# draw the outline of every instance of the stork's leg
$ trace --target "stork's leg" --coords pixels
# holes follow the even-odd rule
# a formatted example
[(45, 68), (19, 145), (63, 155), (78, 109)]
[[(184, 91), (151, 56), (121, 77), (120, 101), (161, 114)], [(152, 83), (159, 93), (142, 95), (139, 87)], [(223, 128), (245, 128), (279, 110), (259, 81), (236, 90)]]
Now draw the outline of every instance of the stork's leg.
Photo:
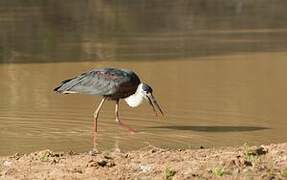
[(96, 145), (97, 145), (96, 141), (96, 137), (98, 129), (97, 126), (99, 114), (102, 107), (106, 99), (106, 97), (104, 97), (101, 101), (98, 107), (94, 113), (94, 118), (93, 133), (93, 142), (94, 146), (93, 151), (97, 152), (97, 148)]
[(127, 129), (129, 132), (134, 133), (136, 132), (136, 130), (121, 122), (119, 118), (119, 111), (118, 113), (119, 109), (119, 100), (116, 100), (115, 113), (116, 118), (116, 122), (121, 126)]
[(93, 128), (94, 132), (97, 132), (97, 121), (99, 114), (100, 111), (102, 106), (106, 99), (106, 97), (104, 97), (101, 101), (99, 105), (94, 113), (94, 121)]

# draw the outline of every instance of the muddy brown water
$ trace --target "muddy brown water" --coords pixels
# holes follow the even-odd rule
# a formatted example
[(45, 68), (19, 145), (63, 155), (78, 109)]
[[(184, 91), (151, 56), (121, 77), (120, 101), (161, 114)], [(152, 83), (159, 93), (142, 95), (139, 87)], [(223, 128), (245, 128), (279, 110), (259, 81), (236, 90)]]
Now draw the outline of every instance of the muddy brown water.
[[(125, 150), (130, 150), (139, 148), (149, 144), (157, 146), (175, 148), (191, 148), (233, 145), (239, 145), (245, 143), (256, 144), (276, 142), (283, 142), (287, 140), (286, 127), (286, 90), (287, 86), (285, 82), (287, 62), (287, 53), (271, 53), (269, 54), (261, 54), (214, 57), (199, 59), (192, 61), (188, 60), (148, 62), (136, 63), (131, 62), (91, 63), (87, 62), (77, 63), (14, 64), (1, 64), (0, 69), (1, 85), (0, 124), (1, 134), (0, 138), (1, 146), (0, 153), (5, 154), (18, 151), (27, 152), (47, 148), (64, 151), (70, 150), (85, 151), (92, 148), (91, 137), (92, 114), (101, 98), (82, 95), (59, 95), (52, 91), (59, 81), (91, 68), (109, 66), (130, 68), (134, 70), (141, 76), (142, 80), (152, 85), (155, 94), (167, 115), (167, 120), (155, 118), (151, 109), (147, 103), (135, 109), (129, 108), (124, 101), (121, 102), (120, 113), (122, 120), (139, 131), (135, 134), (130, 134), (124, 129), (118, 127), (114, 120), (114, 102), (106, 103), (100, 116), (99, 123), (99, 133), (98, 142), (101, 149), (119, 148)], [(271, 57), (274, 61), (270, 62)]]
[(156, 118), (148, 103), (133, 109), (128, 107), (123, 100), (120, 105), (120, 115), (122, 120), (139, 131), (135, 134), (130, 134), (116, 124), (114, 116), (114, 102), (106, 102), (99, 119), (98, 147), (102, 150), (118, 148), (125, 150), (137, 149), (150, 144), (155, 146), (173, 148), (192, 148), (251, 144), (286, 142), (287, 138), (287, 100), (287, 86), (286, 82), (287, 72), (287, 33), (285, 1), (277, 1), (271, 4), (266, 1), (235, 1), (219, 0), (215, 2), (182, 1), (175, 3), (171, 1), (159, 1), (152, 3), (142, 1), (135, 3), (128, 1), (72, 1), (68, 3), (49, 1), (42, 3), (33, 0), (25, 4), (15, 1), (0, 4), (0, 37), (0, 156), (17, 152), (30, 152), (48, 148), (57, 151), (89, 151), (92, 147), (92, 115), (100, 100), (99, 97), (83, 95), (58, 95), (51, 90), (61, 81), (96, 67), (117, 67), (133, 69), (143, 81), (151, 85), (158, 100), (167, 116), (166, 120)]

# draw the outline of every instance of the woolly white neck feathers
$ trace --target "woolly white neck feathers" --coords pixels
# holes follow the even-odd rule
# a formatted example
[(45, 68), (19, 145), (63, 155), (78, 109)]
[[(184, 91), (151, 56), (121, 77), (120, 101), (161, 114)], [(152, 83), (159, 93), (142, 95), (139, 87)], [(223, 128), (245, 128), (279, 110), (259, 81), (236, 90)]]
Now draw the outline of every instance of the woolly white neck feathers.
[(140, 105), (143, 101), (145, 98), (145, 96), (142, 89), (142, 82), (138, 87), (135, 93), (135, 94), (132, 95), (126, 98), (125, 99), (126, 103), (131, 107), (136, 107)]

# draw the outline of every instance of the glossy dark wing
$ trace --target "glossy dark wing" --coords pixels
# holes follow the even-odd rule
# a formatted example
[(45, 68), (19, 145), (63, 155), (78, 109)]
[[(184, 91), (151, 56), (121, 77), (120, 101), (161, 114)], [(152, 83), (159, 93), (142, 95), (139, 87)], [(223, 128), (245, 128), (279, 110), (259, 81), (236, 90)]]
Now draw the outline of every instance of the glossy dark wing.
[(88, 72), (84, 73), (77, 77), (63, 81), (61, 85), (54, 90), (63, 93), (79, 93), (95, 95), (109, 96), (113, 99), (122, 98), (126, 97), (134, 93), (136, 90), (140, 81), (138, 77), (134, 72), (127, 70), (122, 69), (106, 68), (101, 69), (95, 69)]

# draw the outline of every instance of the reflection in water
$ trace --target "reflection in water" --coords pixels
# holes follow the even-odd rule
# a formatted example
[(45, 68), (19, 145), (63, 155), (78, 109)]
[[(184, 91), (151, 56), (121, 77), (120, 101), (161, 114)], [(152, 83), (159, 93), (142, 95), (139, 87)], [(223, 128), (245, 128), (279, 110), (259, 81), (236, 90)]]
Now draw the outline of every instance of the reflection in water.
[(132, 69), (139, 74), (142, 80), (153, 86), (154, 92), (167, 114), (167, 120), (160, 120), (154, 117), (152, 110), (147, 103), (139, 108), (131, 109), (121, 101), (121, 116), (125, 122), (141, 132), (131, 135), (117, 126), (113, 116), (114, 103), (108, 102), (103, 109), (99, 124), (99, 149), (119, 148), (125, 150), (135, 149), (150, 144), (158, 146), (175, 148), (186, 147), (237, 145), (247, 142), (254, 144), (282, 142), (287, 140), (286, 127), (286, 79), (287, 17), (285, 8), (287, 1), (270, 2), (266, 0), (213, 0), (191, 1), (178, 0), (132, 1), (128, 0), (116, 1), (92, 0), (83, 1), (71, 0), (58, 1), (54, 0), (44, 1), (30, 0), (25, 3), (14, 1), (0, 1), (0, 93), (0, 154), (10, 154), (17, 151), (28, 152), (42, 149), (86, 151), (92, 148), (92, 114), (100, 99), (96, 97), (81, 95), (59, 95), (52, 91), (59, 81), (96, 67), (116, 67)]
[(191, 61), (187, 60), (144, 62), (105, 62), (99, 64), (91, 63), (55, 63), (33, 64), (1, 64), (0, 69), (0, 76), (2, 80), (0, 87), (2, 93), (0, 107), (0, 140), (1, 144), (0, 155), (18, 151), (32, 151), (42, 149), (88, 151), (92, 146), (92, 114), (99, 102), (100, 98), (83, 95), (58, 95), (51, 90), (58, 84), (59, 80), (78, 74), (92, 68), (108, 66), (133, 69), (137, 72), (144, 82), (151, 84), (155, 90), (154, 94), (160, 102), (167, 115), (167, 120), (156, 119), (148, 103), (138, 108), (129, 108), (123, 100), (121, 104), (120, 115), (123, 121), (140, 132), (132, 135), (114, 123), (114, 102), (107, 102), (100, 115), (98, 144), (100, 149), (119, 148), (123, 150), (129, 150), (139, 148), (149, 144), (158, 146), (175, 148), (184, 147), (189, 147), (233, 145), (238, 145), (246, 142), (256, 144), (286, 141), (286, 105), (285, 96), (287, 88), (284, 78), (286, 74), (286, 53), (261, 53), (257, 54), (195, 58)]
[(63, 0), (59, 2), (55, 0), (43, 1), (32, 0), (22, 3), (17, 0), (0, 2), (0, 54), (0, 62), (5, 63), (49, 62), (74, 61), (139, 60), (173, 59), (178, 58), (253, 52), (277, 52), (286, 51), (287, 45), (286, 39), (287, 31), (287, 15), (285, 9), (287, 2), (282, 0), (271, 3), (267, 0), (191, 0), (187, 1), (183, 0), (155, 0), (151, 2), (144, 0), (133, 1), (127, 0), (116, 1), (94, 0), (81, 1), (75, 0)]

